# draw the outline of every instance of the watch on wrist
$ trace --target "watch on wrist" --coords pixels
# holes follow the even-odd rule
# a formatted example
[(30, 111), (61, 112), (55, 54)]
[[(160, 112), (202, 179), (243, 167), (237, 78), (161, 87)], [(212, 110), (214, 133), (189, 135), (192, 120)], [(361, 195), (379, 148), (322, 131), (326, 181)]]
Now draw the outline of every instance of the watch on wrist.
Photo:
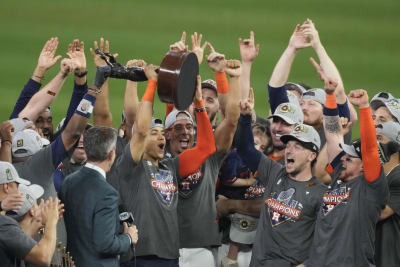
[(2, 206), (2, 202), (0, 200), (0, 212), (3, 211)]

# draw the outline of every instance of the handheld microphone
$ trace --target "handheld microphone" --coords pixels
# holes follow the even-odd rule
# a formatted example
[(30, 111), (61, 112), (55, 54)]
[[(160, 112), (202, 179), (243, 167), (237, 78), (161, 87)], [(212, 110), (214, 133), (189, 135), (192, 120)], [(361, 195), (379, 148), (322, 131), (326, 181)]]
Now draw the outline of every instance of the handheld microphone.
[(133, 225), (134, 221), (134, 218), (132, 212), (128, 212), (126, 207), (124, 206), (126, 205), (121, 204), (119, 207), (120, 214), (119, 215), (119, 219), (121, 224), (123, 224), (125, 222), (127, 223), (128, 227)]

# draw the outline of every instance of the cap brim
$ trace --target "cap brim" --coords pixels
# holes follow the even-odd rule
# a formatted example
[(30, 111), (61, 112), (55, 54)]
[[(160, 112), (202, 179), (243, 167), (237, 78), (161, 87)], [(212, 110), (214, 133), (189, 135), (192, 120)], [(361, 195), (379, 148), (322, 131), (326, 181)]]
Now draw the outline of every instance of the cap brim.
[(270, 116), (266, 119), (268, 119), (272, 118), (277, 117), (283, 120), (287, 123), (291, 125), (295, 124), (297, 122), (295, 122), (291, 119), (290, 118), (280, 114), (275, 114)]
[(31, 192), (36, 199), (38, 199), (44, 194), (44, 190), (42, 186), (35, 184), (31, 184), (33, 185), (29, 185), (28, 187)]
[(27, 185), (27, 186), (31, 184), (31, 182), (27, 180), (21, 178), (17, 178), (16, 181), (16, 182), (20, 184)]
[(346, 154), (348, 154), (353, 157), (360, 158), (360, 157), (357, 153), (354, 147), (355, 146), (344, 144), (339, 144), (339, 145), (343, 150)]

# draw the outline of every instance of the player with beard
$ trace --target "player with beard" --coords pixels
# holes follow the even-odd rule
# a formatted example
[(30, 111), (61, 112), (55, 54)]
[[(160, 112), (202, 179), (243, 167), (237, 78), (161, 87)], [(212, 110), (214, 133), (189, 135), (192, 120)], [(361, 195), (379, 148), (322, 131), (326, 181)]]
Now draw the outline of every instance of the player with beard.
[(329, 160), (331, 164), (329, 168), (332, 176), (332, 181), (328, 190), (324, 195), (322, 205), (317, 218), (312, 246), (308, 260), (301, 266), (344, 266), (375, 266), (374, 253), (375, 226), (385, 204), (388, 191), (385, 177), (379, 156), (375, 129), (369, 106), (367, 91), (361, 89), (350, 91), (349, 99), (353, 105), (358, 106), (360, 111), (360, 132), (361, 140), (349, 145), (343, 144), (343, 136), (341, 132), (335, 94), (336, 83), (326, 77), (325, 82), (325, 90), (328, 95), (324, 109), (324, 127), (327, 140), (327, 151)]
[[(144, 68), (149, 81), (147, 88), (141, 102), (134, 126), (133, 135), (131, 141), (125, 148), (115, 167), (110, 181), (120, 192), (121, 198), (128, 211), (134, 212), (135, 222), (141, 235), (136, 246), (136, 262), (126, 262), (124, 266), (174, 266), (178, 266), (179, 248), (179, 231), (177, 210), (178, 204), (178, 183), (181, 179), (196, 171), (215, 150), (215, 143), (210, 122), (205, 109), (201, 94), (200, 77), (198, 76), (196, 93), (194, 98), (198, 128), (198, 134), (196, 147), (185, 150), (176, 157), (163, 159), (165, 144), (164, 129), (159, 119), (152, 119), (152, 112), (154, 96), (156, 88), (157, 75), (155, 71), (156, 67), (151, 65)], [(186, 133), (189, 129), (186, 125), (179, 130)], [(188, 144), (188, 140), (183, 140), (183, 148)]]
[(250, 266), (278, 266), (283, 267), (296, 265), (304, 261), (307, 257), (311, 243), (317, 213), (323, 193), (326, 189), (312, 174), (312, 165), (315, 161), (320, 147), (320, 141), (318, 133), (309, 125), (299, 124), (289, 133), (281, 136), (281, 141), (287, 146), (284, 150), (285, 162), (285, 167), (279, 164), (255, 149), (251, 124), (251, 108), (248, 102), (241, 102), (241, 117), (239, 121), (241, 129), (238, 147), (238, 154), (253, 173), (257, 171), (257, 178), (265, 187), (265, 194), (266, 198), (262, 206), (260, 218), (258, 224), (256, 238), (253, 248), (252, 257)]

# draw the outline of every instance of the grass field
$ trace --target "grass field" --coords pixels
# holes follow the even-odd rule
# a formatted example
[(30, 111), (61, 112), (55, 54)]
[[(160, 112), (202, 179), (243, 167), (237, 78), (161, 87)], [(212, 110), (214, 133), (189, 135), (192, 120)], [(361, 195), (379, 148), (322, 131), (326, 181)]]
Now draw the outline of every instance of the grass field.
[[(400, 1), (396, 0), (379, 1), (363, 0), (337, 0), (333, 1), (319, 0), (242, 1), (236, 0), (213, 1), (209, 0), (197, 1), (128, 1), (124, 0), (102, 1), (54, 1), (2, 0), (0, 7), (0, 33), (1, 39), (0, 59), (0, 112), (2, 121), (7, 119), (24, 84), (31, 75), (42, 47), (46, 40), (53, 36), (58, 36), (60, 43), (57, 54), (65, 55), (68, 43), (75, 38), (85, 41), (89, 72), (88, 77), (90, 84), (93, 80), (95, 70), (88, 48), (92, 47), (93, 41), (103, 37), (111, 41), (111, 50), (120, 54), (119, 61), (124, 63), (131, 58), (141, 58), (151, 63), (159, 64), (170, 44), (178, 40), (183, 29), (190, 33), (194, 31), (203, 33), (205, 39), (213, 44), (217, 51), (224, 53), (227, 58), (239, 58), (238, 37), (248, 37), (249, 30), (254, 30), (256, 42), (260, 44), (260, 53), (253, 66), (251, 82), (256, 94), (256, 111), (263, 116), (267, 115), (267, 95), (266, 84), (276, 62), (287, 45), (291, 33), (297, 23), (301, 23), (308, 17), (312, 19), (316, 25), (323, 43), (341, 72), (347, 91), (357, 88), (366, 88), (371, 96), (380, 90), (390, 90), (395, 96), (400, 97), (398, 84), (400, 65), (400, 45), (399, 22)], [(289, 81), (304, 82), (314, 87), (322, 86), (307, 58), (314, 54), (312, 49), (300, 51), (295, 61)], [(123, 103), (124, 81), (111, 80), (110, 84), (111, 98), (111, 105), (115, 126), (119, 123)], [(55, 124), (65, 115), (73, 84), (71, 76), (52, 107)], [(203, 79), (214, 77), (204, 62), (199, 69)], [(47, 74), (45, 82), (50, 80), (60, 68), (58, 64)], [(158, 101), (155, 111), (159, 117), (164, 111), (164, 107)], [(143, 94), (144, 84), (139, 87), (139, 94)], [(354, 136), (358, 136), (358, 127), (355, 127)]]

